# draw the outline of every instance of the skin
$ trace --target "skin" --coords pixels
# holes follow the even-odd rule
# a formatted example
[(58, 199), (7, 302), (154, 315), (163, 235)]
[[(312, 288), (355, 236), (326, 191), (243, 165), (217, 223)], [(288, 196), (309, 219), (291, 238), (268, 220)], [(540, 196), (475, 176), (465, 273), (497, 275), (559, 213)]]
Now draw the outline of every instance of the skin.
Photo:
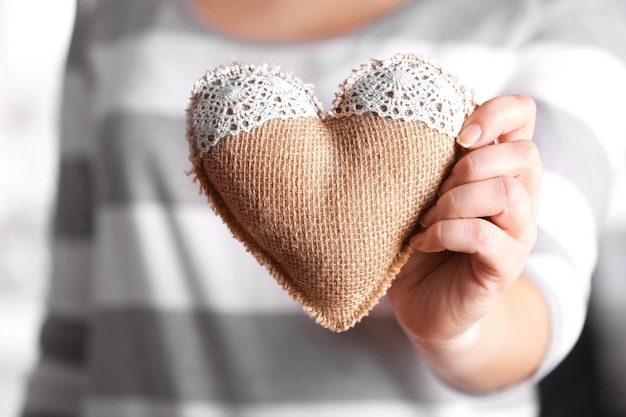
[(188, 0), (197, 13), (211, 26), (230, 36), (247, 41), (284, 43), (317, 40), (337, 36), (357, 29), (401, 7), (408, 0), (317, 0), (313, 1), (291, 0)]
[[(535, 242), (538, 196), (542, 167), (536, 147), (532, 141), (535, 118), (535, 103), (527, 96), (503, 96), (484, 102), (468, 119), (457, 141), (470, 151), (453, 166), (450, 177), (441, 185), (439, 201), (422, 218), (424, 230), (410, 240), (415, 251), (388, 292), (398, 321), (415, 347), (445, 380), (462, 390), (480, 392), (502, 388), (526, 379), (536, 371), (546, 351), (550, 335), (550, 316), (543, 296), (523, 274), (524, 262)], [(188, 0), (206, 22), (224, 33), (241, 39), (265, 42), (288, 42), (320, 39), (352, 31), (402, 6), (407, 0), (317, 0), (313, 2), (286, 0)]]
[(537, 239), (536, 218), (542, 167), (537, 148), (531, 140), (535, 117), (535, 103), (527, 96), (506, 96), (495, 98), (481, 105), (467, 121), (458, 141), (471, 150), (454, 167), (449, 178), (442, 184), (437, 204), (424, 215), (422, 221), (425, 230), (412, 238), (411, 243), (416, 250), (388, 293), (399, 322), (417, 349), (429, 360), (432, 367), (448, 382), (464, 390), (477, 392), (502, 388), (528, 378), (538, 367), (546, 351), (550, 334), (548, 309), (542, 295), (522, 273), (525, 260)]

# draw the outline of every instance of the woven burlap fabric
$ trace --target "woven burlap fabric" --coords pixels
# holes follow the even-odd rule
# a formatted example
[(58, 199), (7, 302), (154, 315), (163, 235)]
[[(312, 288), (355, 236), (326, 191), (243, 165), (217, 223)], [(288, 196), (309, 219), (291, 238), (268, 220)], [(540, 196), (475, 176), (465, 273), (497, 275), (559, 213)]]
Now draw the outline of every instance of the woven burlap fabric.
[(433, 201), (438, 187), (455, 159), (455, 139), (416, 121), (408, 122), (366, 114), (337, 118), (304, 118), (288, 120), (271, 120), (259, 127), (223, 139), (207, 153), (193, 148), (194, 140), (190, 141), (193, 172), (216, 210), (236, 236), (320, 325), (341, 332), (351, 327), (371, 310), (389, 287), (410, 253), (409, 238), (416, 230), (419, 216)]

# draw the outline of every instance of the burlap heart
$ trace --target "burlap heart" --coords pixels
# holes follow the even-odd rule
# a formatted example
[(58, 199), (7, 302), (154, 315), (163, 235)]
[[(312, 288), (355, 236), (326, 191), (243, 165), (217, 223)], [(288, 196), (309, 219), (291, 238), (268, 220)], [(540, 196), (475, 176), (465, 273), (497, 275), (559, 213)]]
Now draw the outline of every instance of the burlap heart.
[(325, 117), (310, 86), (276, 68), (247, 66), (235, 63), (210, 71), (196, 82), (188, 109), (188, 139), (193, 173), (218, 214), (222, 217), (232, 232), (319, 324), (335, 331), (345, 331), (367, 314), (385, 293), (411, 252), (408, 239), (416, 230), (420, 214), (432, 203), (438, 187), (456, 157), (455, 139), (465, 119), (474, 109), (472, 94), (458, 83), (456, 79), (433, 63), (414, 55), (399, 55), (384, 61), (372, 60), (357, 70), (341, 85), (330, 112)]

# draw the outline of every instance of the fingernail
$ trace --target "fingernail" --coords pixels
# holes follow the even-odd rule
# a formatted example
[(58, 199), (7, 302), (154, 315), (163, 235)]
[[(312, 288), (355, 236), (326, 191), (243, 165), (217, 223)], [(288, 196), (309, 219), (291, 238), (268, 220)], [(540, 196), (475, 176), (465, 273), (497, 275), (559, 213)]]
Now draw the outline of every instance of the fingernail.
[(425, 228), (426, 228), (433, 224), (436, 218), (437, 214), (437, 208), (438, 207), (434, 206), (433, 207), (425, 212), (420, 219), (420, 225)]
[(419, 233), (411, 238), (410, 243), (413, 248), (419, 250), (419, 248), (423, 243), (425, 239), (425, 237), (424, 233)]
[(481, 127), (477, 123), (472, 123), (461, 130), (460, 134), (457, 138), (457, 143), (464, 148), (468, 148), (477, 142), (480, 137), (482, 133)]

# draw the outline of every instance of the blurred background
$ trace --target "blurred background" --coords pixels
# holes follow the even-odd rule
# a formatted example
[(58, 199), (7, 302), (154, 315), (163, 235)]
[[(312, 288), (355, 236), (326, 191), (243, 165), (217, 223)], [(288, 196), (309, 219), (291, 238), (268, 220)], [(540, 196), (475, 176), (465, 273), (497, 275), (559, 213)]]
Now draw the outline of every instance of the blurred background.
[[(57, 106), (61, 75), (74, 14), (74, 2), (70, 0), (0, 0), (0, 417), (18, 416), (23, 396), (23, 384), (36, 360), (38, 331), (45, 308), (46, 281), (48, 264), (47, 230), (56, 177), (57, 139)], [(602, 243), (602, 253), (594, 286), (591, 321), (586, 332), (585, 345), (577, 350), (578, 360), (592, 365), (597, 379), (585, 381), (573, 391), (593, 389), (606, 414), (612, 416), (626, 416), (626, 175), (622, 175), (617, 186), (614, 203), (611, 209), (607, 237)], [(563, 380), (575, 381), (566, 373), (557, 382), (561, 385)], [(626, 0), (617, 0), (625, 9)]]
[(23, 383), (36, 360), (38, 328), (44, 309), (48, 260), (48, 249), (46, 243), (47, 225), (56, 176), (57, 110), (59, 83), (73, 19), (74, 5), (73, 0), (0, 0), (0, 417), (17, 416), (23, 396)]

